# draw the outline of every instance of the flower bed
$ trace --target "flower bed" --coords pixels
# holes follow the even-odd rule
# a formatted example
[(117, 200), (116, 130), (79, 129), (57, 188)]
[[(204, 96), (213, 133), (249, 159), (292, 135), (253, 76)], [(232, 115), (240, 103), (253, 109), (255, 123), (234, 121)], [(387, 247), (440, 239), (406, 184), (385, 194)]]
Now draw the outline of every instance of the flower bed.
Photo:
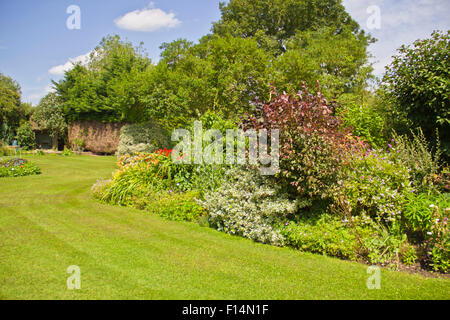
[(0, 177), (16, 177), (32, 175), (40, 174), (41, 172), (40, 168), (35, 164), (25, 159), (17, 158), (6, 160), (0, 159)]

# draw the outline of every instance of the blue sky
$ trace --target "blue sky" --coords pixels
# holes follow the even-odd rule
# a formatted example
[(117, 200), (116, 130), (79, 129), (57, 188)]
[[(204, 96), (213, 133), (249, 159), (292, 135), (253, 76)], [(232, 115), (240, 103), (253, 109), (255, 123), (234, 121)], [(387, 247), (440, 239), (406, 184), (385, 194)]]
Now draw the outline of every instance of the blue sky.
[[(71, 65), (69, 58), (78, 60), (95, 48), (103, 37), (109, 34), (117, 34), (137, 45), (142, 41), (151, 59), (157, 62), (160, 52), (159, 47), (162, 42), (169, 42), (178, 38), (185, 38), (194, 42), (210, 31), (211, 23), (220, 19), (219, 0), (169, 0), (152, 2), (139, 0), (116, 1), (96, 0), (49, 0), (45, 1), (19, 0), (12, 1), (0, 0), (0, 71), (18, 81), (22, 88), (23, 101), (37, 103), (41, 97), (51, 90), (51, 79), (60, 80), (63, 72)], [(403, 44), (408, 44), (418, 38), (426, 38), (434, 29), (449, 30), (450, 0), (343, 0), (345, 7), (361, 25), (379, 40), (370, 48), (374, 58), (376, 74), (380, 75), (396, 49)], [(71, 4), (80, 7), (81, 29), (67, 29), (66, 22), (70, 15), (66, 11)], [(372, 9), (368, 14), (367, 9), (374, 4), (379, 10), (379, 20), (369, 19), (378, 13)], [(373, 21), (381, 22), (374, 29)], [(372, 20), (372, 25), (366, 23)]]

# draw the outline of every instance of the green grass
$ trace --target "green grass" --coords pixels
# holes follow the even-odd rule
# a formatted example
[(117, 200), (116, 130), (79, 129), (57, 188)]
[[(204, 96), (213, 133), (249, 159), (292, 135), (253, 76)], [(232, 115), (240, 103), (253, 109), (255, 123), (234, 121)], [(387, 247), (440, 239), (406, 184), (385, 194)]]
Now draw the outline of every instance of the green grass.
[[(90, 188), (97, 178), (108, 178), (115, 167), (115, 159), (111, 157), (95, 157), (79, 156), (67, 157), (47, 155), (26, 157), (39, 164), (42, 170), (42, 175), (16, 178), (0, 178), (0, 299), (7, 299), (450, 299), (450, 281), (446, 279), (425, 278), (421, 276), (383, 270), (381, 276), (381, 290), (367, 290), (367, 266), (318, 255), (301, 253), (292, 249), (272, 247), (222, 233), (190, 223), (171, 222), (138, 210), (102, 205), (92, 198)], [(67, 290), (67, 268), (70, 264), (81, 267), (81, 290)]]

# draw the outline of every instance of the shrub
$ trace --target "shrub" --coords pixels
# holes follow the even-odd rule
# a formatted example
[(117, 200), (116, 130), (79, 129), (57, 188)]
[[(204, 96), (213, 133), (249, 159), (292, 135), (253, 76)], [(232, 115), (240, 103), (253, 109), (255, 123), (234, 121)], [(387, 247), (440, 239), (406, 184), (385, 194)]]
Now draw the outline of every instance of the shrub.
[(310, 94), (305, 86), (304, 90), (296, 95), (288, 95), (284, 93), (280, 95), (273, 92), (274, 97), (268, 103), (259, 105), (256, 115), (250, 115), (243, 125), (245, 129), (266, 129), (269, 133), (271, 129), (280, 129), (280, 171), (277, 176), (282, 184), (287, 185), (290, 192), (297, 196), (308, 197), (314, 199), (324, 199), (330, 197), (337, 183), (343, 163), (348, 151), (359, 148), (363, 143), (352, 137), (349, 131), (341, 128), (339, 119), (333, 115), (334, 109), (323, 97), (320, 92), (316, 95)]
[(369, 151), (364, 155), (357, 155), (349, 159), (349, 163), (345, 168), (345, 180), (339, 182), (342, 186), (341, 192), (348, 208), (349, 213), (353, 216), (361, 215), (369, 217), (378, 223), (382, 223), (387, 226), (398, 226), (401, 218), (402, 208), (406, 200), (406, 195), (412, 191), (409, 185), (409, 174), (407, 168), (393, 160), (391, 154), (380, 151)]
[(73, 155), (73, 151), (69, 148), (64, 148), (64, 149), (61, 153), (62, 156), (71, 156)]
[(342, 120), (344, 125), (351, 128), (354, 134), (368, 143), (371, 147), (376, 148), (384, 147), (385, 141), (383, 134), (385, 130), (385, 125), (383, 116), (380, 110), (378, 110), (373, 97), (369, 97), (364, 101), (360, 95), (350, 94), (345, 94), (340, 97), (339, 102), (342, 106), (338, 108), (338, 115)]
[(174, 189), (174, 184), (171, 178), (173, 173), (171, 167), (171, 160), (164, 155), (154, 154), (144, 154), (134, 157), (127, 155), (120, 158), (119, 163), (120, 169), (114, 173), (111, 182), (106, 185), (96, 186), (94, 190), (101, 190), (101, 192), (95, 191), (101, 200), (109, 203), (127, 206), (133, 206), (141, 208), (146, 207), (146, 199), (158, 192), (167, 190)]
[(105, 180), (107, 179), (97, 179), (97, 182), (92, 185), (91, 190), (93, 194), (94, 198), (101, 200), (107, 201), (105, 200), (104, 199), (104, 195), (108, 187), (111, 185), (112, 181), (111, 179)]
[[(205, 130), (214, 129), (219, 130), (225, 137), (226, 133), (226, 130), (231, 129), (236, 129), (237, 127), (234, 122), (228, 119), (221, 114), (210, 110), (208, 110), (197, 120), (202, 122), (202, 129)], [(192, 135), (194, 132), (194, 124), (193, 121), (189, 129)]]
[(65, 138), (67, 129), (67, 123), (63, 111), (61, 98), (54, 92), (49, 93), (41, 99), (38, 105), (35, 109), (31, 118), (31, 120), (37, 124), (39, 128), (47, 130), (51, 137), (56, 137)]
[(8, 144), (12, 143), (13, 140), (15, 135), (14, 132), (14, 128), (6, 123), (1, 123), (0, 121), (0, 141), (2, 141), (6, 144)]
[(400, 252), (401, 260), (402, 263), (407, 266), (415, 264), (418, 258), (416, 250), (416, 248), (410, 245), (408, 245), (403, 248), (402, 252)]
[(366, 224), (360, 219), (352, 219), (352, 221), (345, 219), (341, 219), (337, 216), (326, 213), (310, 216), (300, 216), (300, 218), (285, 223), (280, 226), (281, 234), (284, 236), (286, 245), (296, 248), (302, 251), (322, 254), (355, 261), (361, 261), (369, 263), (386, 265), (394, 267), (398, 264), (398, 253), (403, 242), (392, 236), (385, 230), (384, 232), (373, 223)]
[(450, 167), (446, 167), (442, 168), (441, 172), (436, 176), (434, 178), (433, 184), (437, 187), (437, 191), (440, 192), (450, 193)]
[(196, 190), (202, 195), (206, 192), (217, 189), (223, 181), (227, 167), (224, 165), (210, 165), (206, 164), (194, 165), (187, 164), (183, 165), (178, 165), (177, 170), (173, 177), (177, 190), (183, 191)]
[(434, 271), (440, 271), (446, 273), (450, 270), (450, 238), (448, 222), (450, 214), (450, 201), (447, 193), (447, 199), (444, 207), (434, 206), (434, 212), (432, 222), (431, 231), (426, 233), (429, 237), (425, 241), (426, 254), (428, 255), (430, 268), (431, 266)]
[(450, 214), (450, 194), (435, 195), (421, 194), (416, 195), (412, 194), (408, 197), (408, 201), (404, 208), (403, 221), (406, 230), (410, 236), (411, 240), (417, 242), (423, 246), (425, 250), (427, 262), (435, 271), (439, 271), (448, 272), (450, 265), (450, 242), (448, 222)]
[(15, 177), (33, 175), (42, 173), (40, 169), (36, 164), (29, 162), (24, 159), (17, 158), (9, 160), (0, 160), (0, 177)]
[(196, 203), (195, 199), (199, 196), (199, 192), (191, 191), (183, 193), (177, 192), (178, 184), (173, 178), (180, 166), (173, 163), (170, 156), (172, 150), (158, 150), (158, 153), (148, 154), (138, 154), (134, 156), (126, 155), (120, 157), (118, 163), (120, 168), (113, 176), (112, 180), (99, 180), (91, 189), (95, 197), (105, 202), (127, 206), (131, 206), (140, 209), (146, 209), (167, 219), (181, 221), (195, 221), (204, 214), (204, 209)]
[(440, 151), (438, 150), (433, 154), (430, 150), (429, 145), (420, 128), (417, 133), (411, 132), (412, 137), (410, 138), (404, 135), (398, 135), (394, 133), (394, 137), (391, 144), (389, 146), (394, 160), (401, 163), (409, 169), (412, 183), (417, 192), (425, 192), (436, 189), (435, 181), (439, 172)]
[(170, 190), (167, 192), (157, 194), (149, 207), (148, 206), (149, 211), (169, 220), (180, 221), (198, 221), (199, 218), (205, 214), (205, 210), (195, 201), (199, 195), (195, 192), (177, 193)]
[(450, 208), (450, 194), (432, 195), (420, 193), (422, 194), (410, 194), (407, 199), (408, 200), (403, 209), (403, 220), (406, 229), (410, 232), (416, 232), (420, 233), (422, 239), (426, 238), (426, 233), (430, 231), (433, 224), (433, 220), (439, 218), (434, 216), (436, 212), (435, 208)]
[(360, 254), (365, 257), (368, 262), (372, 264), (380, 264), (384, 266), (388, 266), (392, 268), (397, 269), (400, 262), (400, 253), (407, 243), (405, 236), (401, 236), (393, 233), (383, 225), (374, 223), (371, 220), (367, 221), (359, 221), (354, 222), (357, 231), (362, 222), (365, 229), (373, 230), (372, 233), (365, 236), (360, 236)]
[(161, 148), (168, 148), (170, 145), (169, 135), (160, 125), (153, 122), (147, 122), (149, 123), (137, 124), (130, 124), (126, 125), (121, 129), (119, 146), (117, 151), (118, 155), (141, 153), (152, 153)]
[(7, 146), (8, 145), (3, 145), (2, 141), (0, 139), (0, 156), (9, 156), (14, 155), (14, 151)]
[(35, 134), (32, 128), (30, 123), (26, 122), (25, 122), (18, 128), (17, 133), (17, 138), (19, 146), (26, 150), (29, 150), (34, 149), (36, 144), (35, 139)]
[(296, 203), (287, 199), (287, 196), (265, 177), (261, 176), (257, 171), (249, 170), (245, 170), (241, 168), (233, 168), (228, 171), (224, 183), (216, 190), (207, 193), (202, 201), (198, 201), (208, 212), (210, 225), (220, 231), (235, 235), (239, 235), (248, 238), (264, 243), (270, 243), (276, 245), (282, 245), (284, 240), (280, 232), (274, 229), (274, 225), (290, 214), (294, 213), (296, 209)]
[(434, 31), (428, 39), (415, 41), (411, 46), (403, 46), (398, 50), (398, 54), (394, 56), (390, 65), (386, 67), (386, 72), (383, 78), (382, 88), (384, 88), (388, 96), (393, 99), (395, 114), (400, 118), (404, 117), (409, 128), (421, 128), (430, 142), (434, 142), (438, 133), (442, 142), (443, 155), (448, 161), (450, 157), (450, 118), (448, 100), (450, 91), (448, 59), (450, 50), (450, 30), (442, 32)]
[(303, 218), (298, 222), (293, 221), (287, 222), (281, 228), (281, 234), (284, 236), (286, 245), (296, 248), (302, 251), (316, 253), (352, 260), (357, 260), (357, 241), (355, 236), (351, 229), (346, 227), (340, 220), (332, 216), (323, 214), (318, 218)]
[(84, 138), (80, 136), (76, 138), (75, 138), (72, 143), (72, 148), (77, 154), (81, 154), (85, 149), (86, 145), (85, 138)]
[(45, 152), (42, 150), (38, 149), (34, 151), (34, 154), (41, 156), (45, 155)]

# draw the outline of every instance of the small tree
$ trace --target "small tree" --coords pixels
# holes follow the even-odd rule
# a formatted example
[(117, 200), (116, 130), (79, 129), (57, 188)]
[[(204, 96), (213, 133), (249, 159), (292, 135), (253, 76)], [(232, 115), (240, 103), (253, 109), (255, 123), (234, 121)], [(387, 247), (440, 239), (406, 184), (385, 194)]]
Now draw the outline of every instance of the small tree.
[(436, 129), (438, 130), (445, 156), (450, 159), (450, 106), (449, 102), (450, 90), (450, 66), (449, 62), (450, 46), (450, 30), (446, 33), (437, 31), (432, 33), (431, 38), (423, 40), (418, 40), (411, 46), (402, 46), (391, 64), (387, 67), (383, 82), (383, 87), (389, 97), (393, 99), (394, 107), (392, 113), (398, 117), (404, 117), (407, 126), (413, 129), (421, 128), (426, 138), (430, 141), (436, 141)]
[(18, 128), (17, 133), (17, 139), (19, 146), (26, 150), (30, 150), (34, 148), (36, 144), (35, 139), (35, 134), (30, 123), (29, 122), (25, 122)]
[(66, 133), (67, 125), (61, 105), (61, 99), (54, 93), (50, 93), (41, 99), (41, 100), (34, 113), (33, 114), (32, 119), (40, 128), (48, 130), (49, 134), (52, 138), (65, 137)]
[(296, 197), (312, 200), (329, 198), (339, 181), (341, 169), (345, 162), (346, 156), (349, 152), (354, 152), (360, 149), (363, 145), (358, 138), (351, 135), (350, 131), (342, 127), (340, 121), (334, 114), (334, 109), (322, 95), (320, 91), (316, 94), (311, 94), (305, 86), (297, 95), (284, 93), (279, 96), (274, 90), (273, 97), (269, 102), (260, 105), (256, 114), (249, 116), (248, 120), (244, 122), (244, 129), (265, 129), (269, 132), (273, 129), (278, 129), (280, 133), (280, 171), (277, 177), (280, 181), (288, 186), (288, 190)]

